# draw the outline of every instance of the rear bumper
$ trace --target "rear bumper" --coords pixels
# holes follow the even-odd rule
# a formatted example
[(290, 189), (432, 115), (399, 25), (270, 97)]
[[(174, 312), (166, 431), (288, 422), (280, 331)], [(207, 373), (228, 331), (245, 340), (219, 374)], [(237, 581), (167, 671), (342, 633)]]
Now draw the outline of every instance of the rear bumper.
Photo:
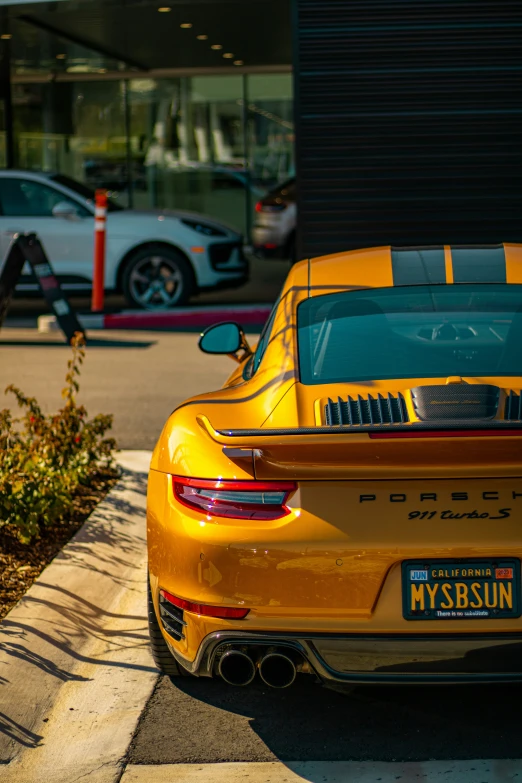
[(282, 246), (272, 247), (274, 246), (267, 247), (263, 245), (254, 244), (254, 256), (267, 260), (286, 260), (288, 257), (288, 253), (286, 247)]
[(409, 684), (413, 685), (522, 682), (522, 634), (487, 634), (351, 635), (251, 633), (240, 631), (213, 632), (204, 638), (193, 662), (188, 661), (170, 644), (172, 653), (184, 667), (197, 676), (212, 677), (221, 654), (229, 647), (247, 647), (254, 657), (268, 646), (292, 651), (307, 663), (322, 681), (349, 684)]

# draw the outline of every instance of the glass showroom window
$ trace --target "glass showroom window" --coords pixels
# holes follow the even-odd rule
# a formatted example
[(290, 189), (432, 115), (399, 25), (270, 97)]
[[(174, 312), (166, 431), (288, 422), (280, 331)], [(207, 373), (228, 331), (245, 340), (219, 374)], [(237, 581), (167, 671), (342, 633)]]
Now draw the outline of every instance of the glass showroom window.
[(246, 226), (245, 208), (248, 183), (245, 167), (242, 97), (243, 93), (243, 80), (241, 76), (209, 76), (168, 80), (134, 79), (129, 82), (129, 97), (131, 108), (132, 155), (136, 166), (142, 170), (145, 187), (135, 192), (135, 205), (140, 206), (157, 206), (192, 210), (203, 213), (224, 221), (244, 231)]
[[(107, 188), (117, 203), (138, 208), (177, 208), (203, 213), (234, 226), (248, 237), (253, 221), (255, 203), (272, 187), (293, 173), (292, 83), (290, 74), (248, 75), (231, 74), (159, 79), (143, 77), (126, 80), (107, 79), (40, 84), (17, 83), (13, 89), (17, 165), (30, 170), (56, 171), (74, 178), (93, 188)], [(4, 139), (0, 129), (0, 164)]]
[(121, 81), (92, 81), (86, 82), (39, 84), (16, 84), (13, 96), (18, 166), (28, 170), (56, 171), (74, 178), (94, 188), (101, 187), (109, 189), (112, 197), (123, 206), (128, 206), (129, 198), (126, 146), (125, 103), (125, 83)]
[(294, 162), (294, 131), (292, 74), (259, 74), (247, 76), (248, 123), (249, 143), (249, 156), (252, 180), (260, 188), (267, 190), (286, 180), (295, 173)]
[(107, 188), (111, 193), (111, 197), (122, 206), (128, 206), (129, 200), (126, 143), (125, 108), (125, 82), (93, 82), (75, 83), (73, 90), (73, 133), (69, 140), (72, 163), (70, 175), (93, 188)]

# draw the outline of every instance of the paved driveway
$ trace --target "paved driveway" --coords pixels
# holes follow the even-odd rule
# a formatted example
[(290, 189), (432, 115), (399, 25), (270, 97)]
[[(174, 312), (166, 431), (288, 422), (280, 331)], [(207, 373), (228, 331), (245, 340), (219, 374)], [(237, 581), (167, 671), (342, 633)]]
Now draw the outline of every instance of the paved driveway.
[(293, 687), (282, 691), (267, 688), (259, 680), (245, 688), (235, 688), (220, 681), (185, 678), (172, 684), (166, 677), (161, 680), (143, 715), (129, 754), (129, 763), (144, 764), (293, 761), (379, 761), (416, 762), (434, 759), (513, 759), (521, 755), (519, 705), (522, 694), (521, 686), (405, 687), (361, 687), (346, 695), (318, 686), (310, 676), (300, 675)]
[[(358, 765), (367, 760), (387, 763), (385, 769), (371, 767), (365, 781), (413, 780), (488, 783), (520, 779), (522, 764), (502, 761), (520, 757), (520, 726), (519, 705), (522, 687), (410, 688), (359, 688), (350, 697), (322, 688), (303, 676), (294, 688), (281, 692), (271, 690), (258, 683), (246, 689), (234, 689), (221, 683), (185, 678), (175, 683), (161, 678), (142, 716), (125, 762), (131, 765), (122, 779), (130, 783), (240, 780), (249, 775), (252, 781), (338, 781), (354, 783), (364, 780), (349, 767), (330, 768), (312, 765), (351, 760)], [(186, 396), (220, 386), (234, 366), (230, 359), (204, 356), (197, 349), (197, 335), (188, 333), (106, 332), (96, 334), (90, 346), (82, 375), (81, 398), (91, 414), (111, 411), (115, 416), (115, 434), (122, 449), (152, 448), (167, 416)], [(58, 408), (69, 351), (59, 335), (39, 335), (29, 329), (6, 329), (0, 332), (0, 390), (10, 382), (21, 386), (27, 394), (36, 396), (48, 411)], [(226, 770), (222, 778), (223, 762), (246, 762), (248, 769)], [(467, 763), (465, 775), (451, 759), (476, 759)], [(285, 763), (282, 769), (262, 766), (278, 759)], [(288, 771), (294, 764), (300, 764), (298, 778)], [(156, 764), (166, 765), (165, 772), (154, 770)], [(141, 625), (139, 644), (146, 644)], [(449, 760), (439, 766), (429, 759)], [(15, 783), (27, 783), (27, 779), (17, 778)]]
[[(91, 414), (114, 413), (114, 434), (121, 449), (152, 449), (168, 416), (186, 397), (221, 387), (235, 365), (229, 358), (203, 355), (197, 347), (198, 335), (193, 333), (105, 331), (92, 333), (82, 374), (79, 399)], [(16, 410), (11, 397), (4, 397), (3, 392), (8, 383), (18, 385), (27, 395), (36, 397), (47, 413), (55, 410), (62, 405), (61, 395), (70, 349), (64, 344), (62, 334), (40, 335), (33, 329), (8, 329), (0, 330), (0, 408), (9, 407)]]

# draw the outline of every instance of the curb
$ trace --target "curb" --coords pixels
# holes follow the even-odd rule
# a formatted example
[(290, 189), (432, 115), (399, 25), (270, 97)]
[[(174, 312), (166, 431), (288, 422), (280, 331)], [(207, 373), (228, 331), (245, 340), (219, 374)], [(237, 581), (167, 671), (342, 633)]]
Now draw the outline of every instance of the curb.
[(421, 781), (425, 783), (439, 783), (444, 780), (450, 783), (500, 783), (517, 778), (522, 770), (521, 760), (430, 760), (419, 762), (328, 761), (320, 762), (268, 762), (161, 765), (156, 766), (128, 765), (120, 783), (245, 783), (303, 783), (314, 781), (324, 783), (393, 783), (400, 779), (404, 781)]
[(122, 775), (125, 755), (142, 712), (159, 676), (149, 653), (146, 608), (145, 492), (151, 452), (120, 452), (118, 462), (123, 469), (123, 477), (0, 625), (0, 777), (3, 783), (70, 783), (84, 777), (96, 783), (116, 783)]
[[(187, 308), (156, 312), (142, 311), (126, 311), (114, 314), (87, 314), (78, 316), (81, 326), (85, 329), (95, 330), (110, 329), (180, 329), (191, 328), (202, 329), (222, 321), (237, 321), (243, 326), (262, 326), (268, 318), (273, 305), (269, 304), (252, 305), (214, 306)], [(46, 315), (38, 317), (38, 331), (44, 333), (55, 331), (60, 328), (55, 315)]]

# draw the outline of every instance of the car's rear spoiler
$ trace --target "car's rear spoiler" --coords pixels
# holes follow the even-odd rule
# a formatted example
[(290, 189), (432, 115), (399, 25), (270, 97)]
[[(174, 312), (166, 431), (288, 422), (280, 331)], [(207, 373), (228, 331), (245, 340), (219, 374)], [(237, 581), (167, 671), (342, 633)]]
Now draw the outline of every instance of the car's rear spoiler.
[(231, 461), (251, 459), (255, 474), (259, 478), (382, 478), (448, 477), (522, 476), (522, 422), (496, 420), (455, 422), (440, 421), (392, 425), (378, 425), (292, 428), (286, 429), (259, 429), (215, 430), (206, 416), (198, 414), (197, 421), (210, 439), (221, 446)]

